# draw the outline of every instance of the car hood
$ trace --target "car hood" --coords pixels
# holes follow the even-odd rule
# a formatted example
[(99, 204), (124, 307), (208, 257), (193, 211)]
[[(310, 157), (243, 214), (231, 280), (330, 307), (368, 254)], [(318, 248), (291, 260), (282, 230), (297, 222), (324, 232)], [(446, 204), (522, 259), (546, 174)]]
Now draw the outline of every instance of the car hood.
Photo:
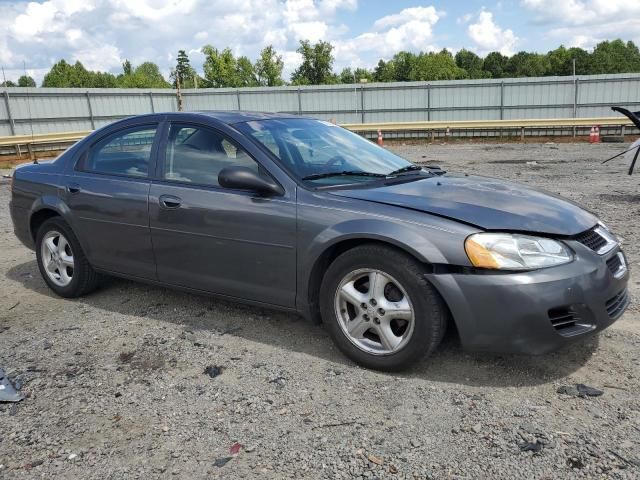
[(567, 236), (578, 234), (593, 227), (598, 221), (596, 217), (577, 205), (560, 197), (522, 185), (501, 180), (478, 176), (464, 176), (447, 175), (430, 177), (424, 179), (363, 188), (332, 190), (332, 195), (403, 207), (460, 221), (487, 230), (515, 231)]

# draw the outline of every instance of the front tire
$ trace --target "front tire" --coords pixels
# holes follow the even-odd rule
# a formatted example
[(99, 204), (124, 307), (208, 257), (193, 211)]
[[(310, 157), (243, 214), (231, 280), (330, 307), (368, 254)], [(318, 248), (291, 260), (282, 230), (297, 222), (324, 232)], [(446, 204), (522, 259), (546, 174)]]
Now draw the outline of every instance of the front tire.
[(371, 244), (357, 247), (342, 254), (334, 260), (325, 273), (321, 287), (320, 302), (322, 317), (335, 343), (344, 354), (356, 362), (368, 368), (392, 371), (406, 368), (432, 352), (442, 340), (446, 328), (447, 310), (439, 294), (424, 277), (424, 267), (409, 255), (389, 247)]
[(36, 237), (36, 251), (38, 267), (43, 278), (50, 289), (60, 296), (68, 298), (75, 298), (89, 293), (99, 285), (100, 276), (93, 269), (89, 263), (75, 235), (66, 222), (59, 217), (54, 217), (44, 222), (38, 230)]

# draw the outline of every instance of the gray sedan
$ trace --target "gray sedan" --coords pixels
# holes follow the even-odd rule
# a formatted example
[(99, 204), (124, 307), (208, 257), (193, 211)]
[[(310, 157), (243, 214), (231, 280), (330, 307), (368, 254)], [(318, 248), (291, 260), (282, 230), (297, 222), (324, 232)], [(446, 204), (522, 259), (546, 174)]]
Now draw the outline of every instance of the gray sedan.
[(627, 262), (616, 237), (594, 215), (567, 200), (520, 185), (485, 177), (448, 174), (439, 169), (418, 166), (332, 123), (289, 115), (240, 112), (161, 113), (134, 117), (100, 128), (53, 161), (21, 166), (13, 173), (10, 209), (17, 237), (36, 252), (39, 270), (48, 286), (61, 297), (78, 297), (94, 290), (106, 274), (298, 312), (314, 321), (322, 321), (341, 350), (354, 361), (371, 368), (391, 370), (407, 367), (436, 348), (448, 327), (454, 327), (463, 345), (468, 349), (539, 354), (606, 328), (622, 315), (629, 302)]

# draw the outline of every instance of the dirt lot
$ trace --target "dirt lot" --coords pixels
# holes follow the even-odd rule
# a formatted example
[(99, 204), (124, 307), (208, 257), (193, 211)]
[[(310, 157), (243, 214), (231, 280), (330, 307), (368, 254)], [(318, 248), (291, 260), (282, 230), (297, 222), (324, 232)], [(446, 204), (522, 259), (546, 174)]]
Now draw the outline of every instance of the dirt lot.
[[(640, 308), (640, 278), (632, 278), (631, 293), (635, 303), (612, 328), (569, 349), (541, 357), (480, 355), (463, 352), (454, 336), (449, 335), (434, 356), (402, 375), (391, 375), (360, 369), (337, 352), (324, 330), (293, 315), (257, 309), (120, 280), (83, 299), (71, 301), (53, 297), (38, 274), (34, 255), (14, 238), (7, 209), (0, 209), (0, 364), (28, 397), (19, 404), (0, 404), (0, 478), (298, 478), (640, 478)], [(432, 161), (451, 171), (465, 171), (512, 179), (560, 193), (591, 208), (623, 238), (633, 270), (640, 268), (640, 173), (628, 178), (621, 162), (602, 166), (598, 161), (623, 149), (624, 145), (550, 144), (458, 145), (393, 146), (415, 161)], [(556, 393), (560, 386), (581, 383), (603, 390), (603, 396), (583, 398)], [(0, 204), (8, 204), (8, 180), (0, 183)], [(223, 368), (215, 378), (203, 373), (209, 365)], [(238, 455), (229, 454), (236, 441), (241, 445)]]

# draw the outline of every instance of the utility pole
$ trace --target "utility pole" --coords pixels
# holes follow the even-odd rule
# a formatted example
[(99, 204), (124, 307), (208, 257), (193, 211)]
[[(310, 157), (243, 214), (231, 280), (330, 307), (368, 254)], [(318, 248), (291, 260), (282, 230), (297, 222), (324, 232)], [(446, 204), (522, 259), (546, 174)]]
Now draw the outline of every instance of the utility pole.
[(177, 95), (178, 111), (183, 111), (183, 100), (181, 92), (180, 76), (177, 70), (176, 72), (176, 85), (177, 89), (176, 93)]
[(572, 67), (573, 77), (577, 76), (576, 75), (576, 60), (574, 57), (572, 60)]

